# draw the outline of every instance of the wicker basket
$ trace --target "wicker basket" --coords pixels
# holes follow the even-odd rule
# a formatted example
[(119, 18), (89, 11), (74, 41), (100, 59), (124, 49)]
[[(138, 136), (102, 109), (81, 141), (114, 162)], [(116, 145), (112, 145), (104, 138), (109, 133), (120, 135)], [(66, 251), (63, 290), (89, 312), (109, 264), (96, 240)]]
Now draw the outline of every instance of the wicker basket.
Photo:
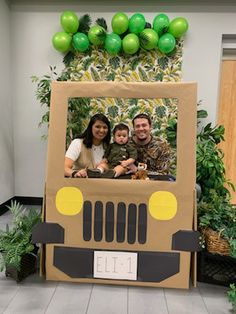
[(204, 237), (207, 251), (214, 254), (227, 255), (227, 257), (230, 253), (230, 249), (229, 242), (221, 237), (221, 232), (217, 232), (209, 228), (208, 228), (204, 230), (203, 229), (202, 233)]

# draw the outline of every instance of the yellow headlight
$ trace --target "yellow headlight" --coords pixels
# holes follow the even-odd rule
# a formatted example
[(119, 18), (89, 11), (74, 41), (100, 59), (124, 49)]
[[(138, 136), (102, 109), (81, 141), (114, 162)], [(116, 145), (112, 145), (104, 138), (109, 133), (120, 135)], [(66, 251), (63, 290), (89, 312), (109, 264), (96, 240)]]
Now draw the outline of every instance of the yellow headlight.
[(83, 203), (83, 197), (82, 193), (78, 188), (72, 187), (64, 187), (59, 190), (58, 191), (56, 195), (56, 207), (59, 212), (64, 215), (72, 216), (77, 214), (81, 211)]
[(166, 191), (158, 191), (153, 193), (149, 199), (149, 211), (152, 217), (159, 220), (169, 220), (173, 218), (176, 214), (177, 212), (177, 200), (175, 196), (175, 195), (170, 192)]

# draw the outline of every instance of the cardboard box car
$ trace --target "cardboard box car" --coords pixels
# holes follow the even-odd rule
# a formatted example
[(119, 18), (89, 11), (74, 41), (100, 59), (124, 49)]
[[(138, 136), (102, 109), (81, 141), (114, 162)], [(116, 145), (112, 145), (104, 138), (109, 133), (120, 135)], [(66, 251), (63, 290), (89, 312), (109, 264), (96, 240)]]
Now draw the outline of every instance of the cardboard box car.
[[(50, 122), (48, 144), (47, 170), (44, 202), (45, 206), (44, 221), (35, 228), (33, 234), (33, 241), (43, 243), (44, 250), (43, 264), (47, 280), (54, 280), (93, 283), (180, 288), (189, 288), (191, 254), (199, 249), (198, 232), (194, 230), (195, 202), (196, 163), (195, 159), (196, 133), (196, 83), (145, 83), (103, 82), (53, 82), (51, 93)], [(177, 176), (175, 182), (163, 181), (154, 181), (77, 178), (73, 179), (64, 177), (64, 162), (68, 99), (72, 97), (157, 98), (178, 98), (177, 165)]]

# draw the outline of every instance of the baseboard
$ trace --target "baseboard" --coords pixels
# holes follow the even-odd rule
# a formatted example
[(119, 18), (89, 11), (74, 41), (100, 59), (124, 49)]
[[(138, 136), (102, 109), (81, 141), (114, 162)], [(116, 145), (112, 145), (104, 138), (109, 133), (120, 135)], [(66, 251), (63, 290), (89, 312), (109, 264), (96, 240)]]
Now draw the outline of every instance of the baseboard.
[(16, 196), (14, 197), (13, 197), (7, 201), (0, 205), (0, 216), (5, 213), (9, 210), (7, 207), (8, 205), (9, 207), (12, 201), (16, 201), (23, 205), (37, 205), (41, 206), (43, 201), (43, 198), (41, 197), (30, 197), (20, 196)]

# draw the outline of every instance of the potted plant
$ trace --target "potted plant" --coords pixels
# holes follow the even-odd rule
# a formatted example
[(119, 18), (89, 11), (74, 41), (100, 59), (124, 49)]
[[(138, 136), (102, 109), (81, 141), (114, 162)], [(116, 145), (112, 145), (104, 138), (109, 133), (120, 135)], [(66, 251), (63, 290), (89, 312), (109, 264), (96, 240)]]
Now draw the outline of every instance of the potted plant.
[(228, 285), (233, 282), (236, 282), (236, 207), (230, 203), (230, 189), (235, 190), (233, 185), (225, 176), (225, 167), (223, 161), (224, 154), (218, 145), (224, 138), (224, 128), (222, 125), (214, 127), (209, 123), (203, 128), (197, 137), (197, 181), (200, 185), (202, 190), (202, 194), (198, 204), (198, 225), (199, 229), (202, 234), (202, 245), (204, 249), (198, 256), (198, 280), (206, 282), (224, 285)]
[(37, 253), (38, 248), (34, 246), (31, 242), (32, 229), (34, 225), (40, 221), (40, 212), (34, 209), (27, 209), (15, 201), (8, 207), (13, 215), (13, 225), (11, 228), (7, 225), (5, 230), (0, 230), (0, 271), (6, 270), (6, 276), (11, 276), (18, 282), (20, 281), (30, 274), (36, 271)]
[(227, 293), (228, 300), (232, 305), (232, 313), (236, 313), (236, 286), (234, 284), (230, 284), (230, 289)]
[[(224, 125), (212, 127), (210, 122), (197, 133), (197, 182), (201, 188), (201, 194), (198, 200), (197, 208), (198, 214), (198, 228), (202, 235), (201, 240), (203, 251), (198, 254), (198, 280), (201, 281), (226, 285), (236, 281), (236, 207), (230, 204), (230, 192), (228, 188), (234, 189), (233, 185), (225, 176), (225, 167), (223, 161), (224, 153), (217, 145), (224, 140)], [(176, 149), (176, 141), (177, 119), (172, 119), (167, 127), (167, 139), (173, 149)], [(200, 119), (208, 117), (206, 110), (198, 110), (197, 114), (198, 120), (198, 126), (200, 123)]]

